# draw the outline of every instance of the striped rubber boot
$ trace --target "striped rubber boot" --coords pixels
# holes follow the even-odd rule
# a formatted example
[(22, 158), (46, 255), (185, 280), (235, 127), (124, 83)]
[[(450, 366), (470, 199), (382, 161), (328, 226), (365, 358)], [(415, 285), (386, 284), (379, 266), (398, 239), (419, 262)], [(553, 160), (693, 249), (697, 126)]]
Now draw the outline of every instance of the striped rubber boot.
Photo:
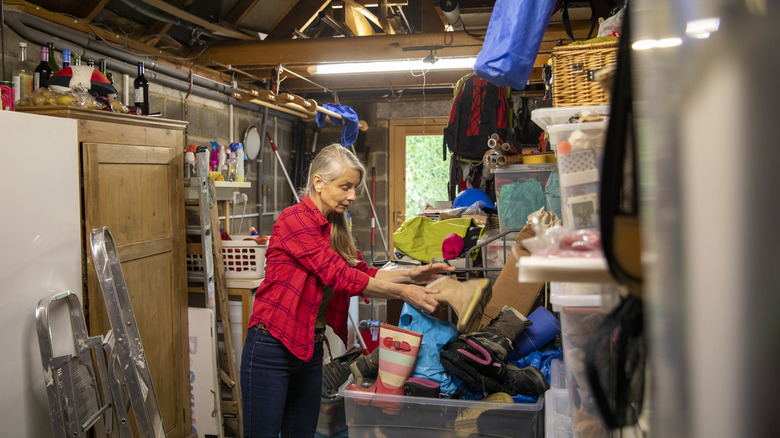
[[(403, 387), (405, 382), (411, 375), (414, 369), (422, 338), (422, 334), (384, 323), (380, 325), (379, 342), (379, 369), (377, 378), (373, 386), (366, 388), (356, 385), (351, 385), (346, 389), (376, 394), (398, 395), (402, 396), (404, 392)], [(382, 407), (383, 412), (390, 414), (395, 414), (399, 413), (403, 403), (392, 397), (385, 397), (380, 395), (368, 399), (356, 398), (356, 402), (360, 404), (367, 404)]]

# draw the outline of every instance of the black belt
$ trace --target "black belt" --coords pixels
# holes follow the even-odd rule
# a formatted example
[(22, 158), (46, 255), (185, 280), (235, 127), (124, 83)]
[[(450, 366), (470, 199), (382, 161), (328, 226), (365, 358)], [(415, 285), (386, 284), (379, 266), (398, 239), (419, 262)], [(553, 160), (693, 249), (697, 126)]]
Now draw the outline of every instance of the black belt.
[[(325, 332), (324, 334), (325, 329), (317, 329), (315, 330), (314, 341), (316, 343), (320, 343), (324, 341), (325, 339)], [(256, 327), (260, 329), (268, 332), (268, 330), (265, 324), (261, 322), (256, 324), (254, 327)]]

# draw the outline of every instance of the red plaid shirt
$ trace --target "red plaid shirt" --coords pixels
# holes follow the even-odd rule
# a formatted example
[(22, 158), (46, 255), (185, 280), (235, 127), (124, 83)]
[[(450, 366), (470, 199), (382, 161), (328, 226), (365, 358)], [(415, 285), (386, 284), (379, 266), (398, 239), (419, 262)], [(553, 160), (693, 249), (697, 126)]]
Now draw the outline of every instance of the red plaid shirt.
[(330, 224), (314, 204), (310, 197), (306, 196), (302, 201), (282, 211), (274, 226), (265, 256), (265, 277), (257, 291), (249, 326), (262, 322), (273, 336), (278, 339), (297, 357), (308, 361), (313, 355), (316, 318), (322, 299), (324, 285), (334, 289), (334, 295), (328, 305), (327, 323), (346, 344), (349, 299), (353, 296), (360, 295), (370, 278), (376, 275), (377, 269), (368, 267), (362, 260), (354, 269), (330, 246)]

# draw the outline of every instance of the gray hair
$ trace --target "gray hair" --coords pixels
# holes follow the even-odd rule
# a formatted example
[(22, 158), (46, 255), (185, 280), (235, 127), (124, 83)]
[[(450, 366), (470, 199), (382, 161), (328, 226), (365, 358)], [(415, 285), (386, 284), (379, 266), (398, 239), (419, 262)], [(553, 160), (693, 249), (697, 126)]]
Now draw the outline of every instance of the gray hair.
[[(312, 161), (309, 170), (306, 187), (299, 192), (301, 198), (314, 192), (313, 176), (319, 174), (325, 184), (329, 184), (338, 178), (349, 168), (356, 170), (360, 175), (359, 185), (363, 183), (366, 173), (365, 167), (351, 151), (340, 144), (334, 143), (322, 149)], [(360, 262), (354, 242), (347, 223), (346, 212), (342, 213), (331, 212), (326, 218), (331, 224), (331, 247), (345, 259), (352, 268)], [(359, 187), (355, 187), (356, 193)]]
[(313, 175), (319, 174), (325, 184), (329, 184), (342, 175), (347, 168), (353, 169), (359, 172), (360, 178), (358, 185), (362, 184), (366, 174), (366, 170), (364, 166), (360, 161), (350, 150), (338, 143), (332, 143), (321, 150), (312, 161), (309, 170), (306, 186), (300, 190), (299, 194), (301, 198), (306, 195), (310, 195), (314, 190)]

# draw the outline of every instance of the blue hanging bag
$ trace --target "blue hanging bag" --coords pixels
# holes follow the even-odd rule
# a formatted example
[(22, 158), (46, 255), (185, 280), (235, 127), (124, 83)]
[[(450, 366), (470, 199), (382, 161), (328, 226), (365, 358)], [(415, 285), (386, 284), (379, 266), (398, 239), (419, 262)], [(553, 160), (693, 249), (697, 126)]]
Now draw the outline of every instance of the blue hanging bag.
[(478, 55), (474, 69), (475, 73), (478, 77), (500, 86), (509, 86), (520, 91), (525, 88), (536, 59), (542, 39), (557, 1), (555, 0), (496, 0), (481, 51)]

